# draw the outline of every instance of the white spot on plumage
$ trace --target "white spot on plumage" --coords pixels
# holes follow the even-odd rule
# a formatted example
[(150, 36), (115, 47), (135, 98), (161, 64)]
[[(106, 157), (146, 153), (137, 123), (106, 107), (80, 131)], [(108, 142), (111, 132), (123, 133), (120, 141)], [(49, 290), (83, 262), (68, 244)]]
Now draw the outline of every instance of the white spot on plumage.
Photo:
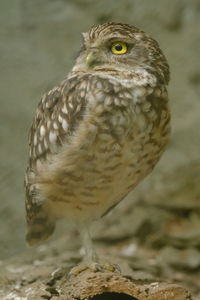
[(79, 104), (78, 105), (76, 108), (76, 113), (80, 111), (82, 106), (83, 105)]
[[(125, 98), (126, 97), (124, 92), (123, 91), (118, 93), (118, 97), (123, 98)], [(128, 95), (130, 95), (129, 92)], [(131, 97), (132, 97), (132, 96), (131, 95)]]
[(73, 104), (70, 102), (69, 101), (69, 106), (72, 110), (74, 108)]
[(41, 125), (40, 130), (40, 134), (42, 137), (45, 136), (46, 131), (44, 125)]
[(56, 133), (52, 132), (50, 132), (49, 135), (49, 139), (51, 143), (55, 143), (57, 141), (57, 137)]
[(38, 139), (37, 138), (37, 133), (34, 134), (34, 138), (33, 141), (35, 147), (37, 144)]
[(114, 97), (114, 102), (116, 106), (120, 106), (121, 104), (121, 103), (120, 99), (116, 97), (115, 99)]
[(101, 101), (105, 100), (105, 96), (104, 93), (100, 92), (96, 94), (95, 93), (95, 98), (96, 100), (101, 102)]
[(96, 88), (102, 90), (103, 86), (102, 88), (102, 84), (101, 81), (97, 81)]
[(67, 109), (66, 104), (64, 104), (61, 110), (62, 110), (63, 113), (68, 114), (68, 110)]
[(66, 132), (68, 129), (68, 124), (66, 120), (64, 119), (63, 118), (62, 125), (63, 128)]
[(61, 115), (58, 115), (58, 120), (61, 124), (63, 120), (63, 119)]
[(144, 88), (140, 87), (141, 88), (137, 88), (133, 89), (132, 95), (133, 99), (134, 104), (135, 103), (142, 102), (143, 98), (144, 100), (144, 96), (146, 92), (146, 90)]
[(42, 98), (42, 102), (44, 105), (46, 98), (45, 94)]
[(58, 130), (58, 128), (59, 128), (57, 123), (55, 121), (53, 124), (53, 128), (56, 130)]
[(80, 96), (82, 99), (85, 95), (85, 90), (82, 89), (80, 92)]
[(50, 102), (48, 100), (46, 103), (46, 108), (48, 109), (50, 106)]
[(132, 98), (132, 95), (128, 92), (124, 92), (124, 97), (130, 99)]

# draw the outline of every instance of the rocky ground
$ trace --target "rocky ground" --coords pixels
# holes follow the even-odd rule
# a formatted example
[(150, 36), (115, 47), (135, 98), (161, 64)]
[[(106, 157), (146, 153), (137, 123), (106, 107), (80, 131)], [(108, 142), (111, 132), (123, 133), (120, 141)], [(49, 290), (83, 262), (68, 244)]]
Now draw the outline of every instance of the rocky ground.
[[(80, 32), (86, 31), (91, 25), (107, 21), (118, 21), (132, 24), (146, 31), (158, 40), (168, 59), (171, 67), (171, 82), (169, 88), (172, 113), (172, 138), (167, 150), (153, 173), (123, 202), (109, 215), (94, 225), (93, 234), (100, 250), (103, 254), (117, 257), (126, 261), (135, 275), (142, 276), (142, 270), (151, 277), (180, 282), (192, 291), (194, 295), (200, 297), (200, 189), (199, 185), (200, 175), (200, 158), (199, 154), (200, 138), (200, 62), (199, 58), (200, 40), (200, 0), (194, 0), (159, 0), (139, 0), (109, 0), (59, 0), (55, 1), (47, 0), (39, 1), (15, 0), (11, 2), (4, 0), (0, 1), (0, 34), (1, 38), (0, 51), (1, 76), (0, 85), (1, 97), (0, 108), (0, 156), (0, 180), (1, 194), (0, 217), (0, 234), (1, 284), (8, 295), (23, 282), (25, 286), (37, 277), (38, 265), (44, 272), (43, 279), (61, 264), (70, 265), (79, 260), (79, 256), (71, 257), (69, 252), (79, 248), (78, 236), (71, 227), (61, 224), (51, 241), (34, 250), (27, 249), (24, 242), (25, 231), (23, 177), (27, 156), (27, 133), (38, 102), (42, 94), (64, 78), (71, 66), (81, 43)], [(25, 280), (22, 276), (25, 271)]]

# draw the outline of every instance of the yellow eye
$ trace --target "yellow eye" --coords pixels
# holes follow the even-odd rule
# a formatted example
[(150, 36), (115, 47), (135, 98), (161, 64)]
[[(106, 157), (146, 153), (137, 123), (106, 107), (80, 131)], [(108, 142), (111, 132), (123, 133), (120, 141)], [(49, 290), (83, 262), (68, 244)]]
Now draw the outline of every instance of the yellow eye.
[(128, 48), (127, 49), (127, 44), (123, 42), (114, 42), (111, 47), (111, 51), (115, 54), (123, 54), (127, 52)]

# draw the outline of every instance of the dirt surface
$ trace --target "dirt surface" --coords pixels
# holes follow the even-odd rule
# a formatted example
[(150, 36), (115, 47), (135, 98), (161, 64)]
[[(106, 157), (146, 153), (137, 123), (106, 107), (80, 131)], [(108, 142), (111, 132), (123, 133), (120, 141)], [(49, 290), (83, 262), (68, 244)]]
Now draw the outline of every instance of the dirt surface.
[[(200, 157), (199, 153), (200, 141), (200, 62), (199, 58), (200, 40), (200, 0), (159, 0), (139, 0), (103, 0), (99, 1), (93, 0), (33, 0), (14, 0), (10, 1), (2, 0), (0, 4), (0, 57), (1, 71), (0, 89), (1, 93), (0, 112), (0, 180), (1, 194), (0, 217), (0, 255), (2, 270), (1, 282), (8, 283), (9, 294), (15, 284), (22, 284), (22, 273), (26, 271), (37, 277), (32, 268), (37, 271), (39, 265), (47, 276), (57, 267), (77, 261), (76, 255), (74, 261), (67, 251), (71, 247), (78, 256), (79, 238), (74, 229), (64, 223), (60, 224), (54, 237), (48, 242), (33, 250), (27, 249), (24, 242), (25, 228), (23, 179), (27, 156), (27, 134), (38, 102), (42, 94), (64, 78), (71, 66), (81, 43), (81, 32), (86, 31), (91, 25), (108, 21), (117, 21), (129, 23), (141, 28), (158, 40), (169, 61), (171, 69), (171, 80), (169, 88), (172, 114), (172, 138), (167, 150), (153, 173), (112, 212), (93, 226), (93, 235), (101, 252), (127, 261), (134, 275), (142, 276), (142, 269), (151, 276), (182, 283), (187, 288), (200, 298)], [(20, 269), (20, 265), (24, 265), (25, 271)]]

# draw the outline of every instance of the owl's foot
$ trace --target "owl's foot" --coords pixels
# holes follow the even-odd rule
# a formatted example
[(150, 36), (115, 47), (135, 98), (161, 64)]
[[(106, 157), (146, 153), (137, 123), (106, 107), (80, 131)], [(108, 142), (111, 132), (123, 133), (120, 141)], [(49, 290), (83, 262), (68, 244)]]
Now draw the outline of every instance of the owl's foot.
[(70, 272), (68, 273), (68, 277), (75, 276), (76, 276), (80, 273), (88, 269), (89, 270), (93, 272), (116, 272), (121, 273), (121, 269), (120, 269), (119, 265), (115, 264), (101, 263), (93, 262), (89, 262), (91, 263), (82, 263), (72, 268)]

